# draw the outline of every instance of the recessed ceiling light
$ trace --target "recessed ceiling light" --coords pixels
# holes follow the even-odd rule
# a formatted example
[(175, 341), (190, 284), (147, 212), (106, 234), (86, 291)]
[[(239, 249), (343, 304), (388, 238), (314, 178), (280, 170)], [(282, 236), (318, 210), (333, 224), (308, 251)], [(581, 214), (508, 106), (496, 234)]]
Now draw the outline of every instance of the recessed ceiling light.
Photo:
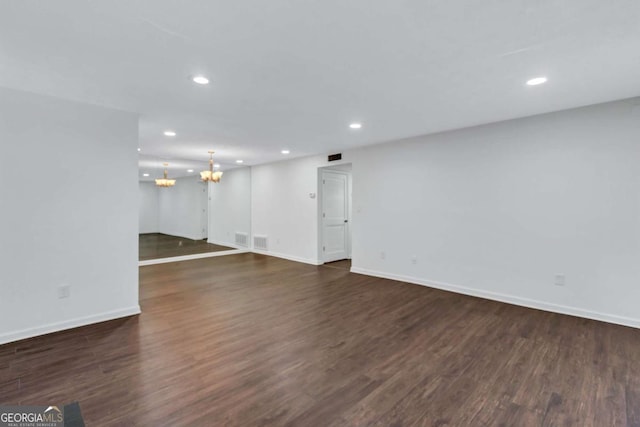
[(348, 126), (352, 129), (360, 129), (362, 128), (362, 124), (360, 123), (352, 123)]
[(283, 150), (282, 149), (281, 153), (287, 155), (285, 154), (290, 154), (290, 150), (285, 150), (287, 149)]
[(164, 135), (167, 136), (171, 137), (176, 136), (176, 132), (171, 130), (166, 130), (168, 131), (164, 131)]
[(195, 171), (192, 169), (187, 170), (188, 173), (192, 173)]
[(240, 164), (243, 163), (243, 160), (236, 160), (236, 163)]
[(193, 82), (194, 82), (201, 85), (205, 85), (209, 83), (209, 79), (201, 75), (197, 75), (192, 78)]
[(148, 173), (144, 173), (143, 175), (144, 177), (148, 177), (150, 175)]
[(215, 169), (216, 168), (219, 168), (220, 166), (220, 164), (216, 164), (218, 163), (214, 164)]
[(539, 85), (547, 82), (547, 78), (545, 77), (538, 77), (530, 79), (526, 83), (527, 85), (532, 86)]
[(140, 152), (141, 150), (141, 148), (138, 148), (137, 151)]

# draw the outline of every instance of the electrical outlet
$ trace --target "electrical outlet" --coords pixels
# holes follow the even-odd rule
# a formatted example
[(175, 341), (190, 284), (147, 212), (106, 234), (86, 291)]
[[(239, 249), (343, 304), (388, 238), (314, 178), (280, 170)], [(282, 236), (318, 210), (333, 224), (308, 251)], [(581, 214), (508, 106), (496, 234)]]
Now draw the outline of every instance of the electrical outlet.
[(380, 254), (380, 259), (384, 260), (385, 258), (386, 260), (386, 253), (383, 251), (381, 251)]
[(57, 290), (58, 298), (60, 299), (69, 298), (71, 290), (69, 285), (60, 285)]
[(556, 274), (555, 277), (554, 284), (557, 286), (564, 286), (565, 284), (565, 275), (561, 274)]
[(411, 263), (415, 265), (416, 263), (417, 265), (417, 256), (415, 255), (414, 254), (411, 258)]

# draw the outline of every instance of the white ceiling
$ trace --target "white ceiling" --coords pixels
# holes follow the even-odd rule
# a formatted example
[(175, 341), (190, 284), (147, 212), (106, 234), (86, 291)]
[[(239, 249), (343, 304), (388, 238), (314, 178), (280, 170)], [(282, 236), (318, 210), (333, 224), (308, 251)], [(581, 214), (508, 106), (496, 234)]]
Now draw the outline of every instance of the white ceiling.
[[(290, 157), (340, 150), (362, 145), (640, 95), (640, 2), (635, 0), (396, 0), (392, 1), (350, 0), (171, 0), (17, 0), (0, 2), (0, 86), (42, 93), (141, 113), (141, 159), (198, 160), (206, 167), (207, 150), (216, 149), (216, 161), (231, 165), (240, 157), (249, 165), (283, 159), (280, 149), (291, 149)], [(530, 88), (523, 83), (529, 78), (542, 75), (549, 77), (548, 84)], [(195, 73), (209, 76), (212, 84), (200, 87), (189, 80)], [(348, 128), (349, 122), (360, 121), (365, 126), (357, 132)], [(166, 128), (179, 133), (173, 139), (162, 135)]]

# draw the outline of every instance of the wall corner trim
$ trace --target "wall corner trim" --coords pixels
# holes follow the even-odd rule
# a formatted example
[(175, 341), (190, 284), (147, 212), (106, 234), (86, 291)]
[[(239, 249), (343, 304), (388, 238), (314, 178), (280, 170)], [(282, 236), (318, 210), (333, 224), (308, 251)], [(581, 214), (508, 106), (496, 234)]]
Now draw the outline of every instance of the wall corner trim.
[(126, 317), (137, 315), (141, 313), (141, 309), (139, 305), (128, 308), (110, 311), (94, 315), (67, 320), (62, 322), (58, 322), (36, 327), (8, 333), (0, 335), (0, 345), (51, 333), (59, 332), (65, 330), (116, 319)]
[(350, 271), (353, 273), (399, 281), (462, 294), (534, 309), (578, 317), (636, 328), (640, 328), (640, 319), (621, 316), (593, 311), (536, 300), (528, 299), (506, 294), (491, 292), (473, 288), (409, 276), (395, 274), (372, 270), (356, 267), (352, 267)]

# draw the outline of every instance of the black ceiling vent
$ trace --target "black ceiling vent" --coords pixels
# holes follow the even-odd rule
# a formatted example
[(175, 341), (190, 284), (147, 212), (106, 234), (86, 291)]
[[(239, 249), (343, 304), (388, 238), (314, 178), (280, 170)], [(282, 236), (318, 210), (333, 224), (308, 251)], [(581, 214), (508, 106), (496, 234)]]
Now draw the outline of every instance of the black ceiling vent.
[(328, 161), (330, 162), (340, 160), (342, 159), (342, 153), (337, 153), (339, 154), (333, 154), (328, 156)]

